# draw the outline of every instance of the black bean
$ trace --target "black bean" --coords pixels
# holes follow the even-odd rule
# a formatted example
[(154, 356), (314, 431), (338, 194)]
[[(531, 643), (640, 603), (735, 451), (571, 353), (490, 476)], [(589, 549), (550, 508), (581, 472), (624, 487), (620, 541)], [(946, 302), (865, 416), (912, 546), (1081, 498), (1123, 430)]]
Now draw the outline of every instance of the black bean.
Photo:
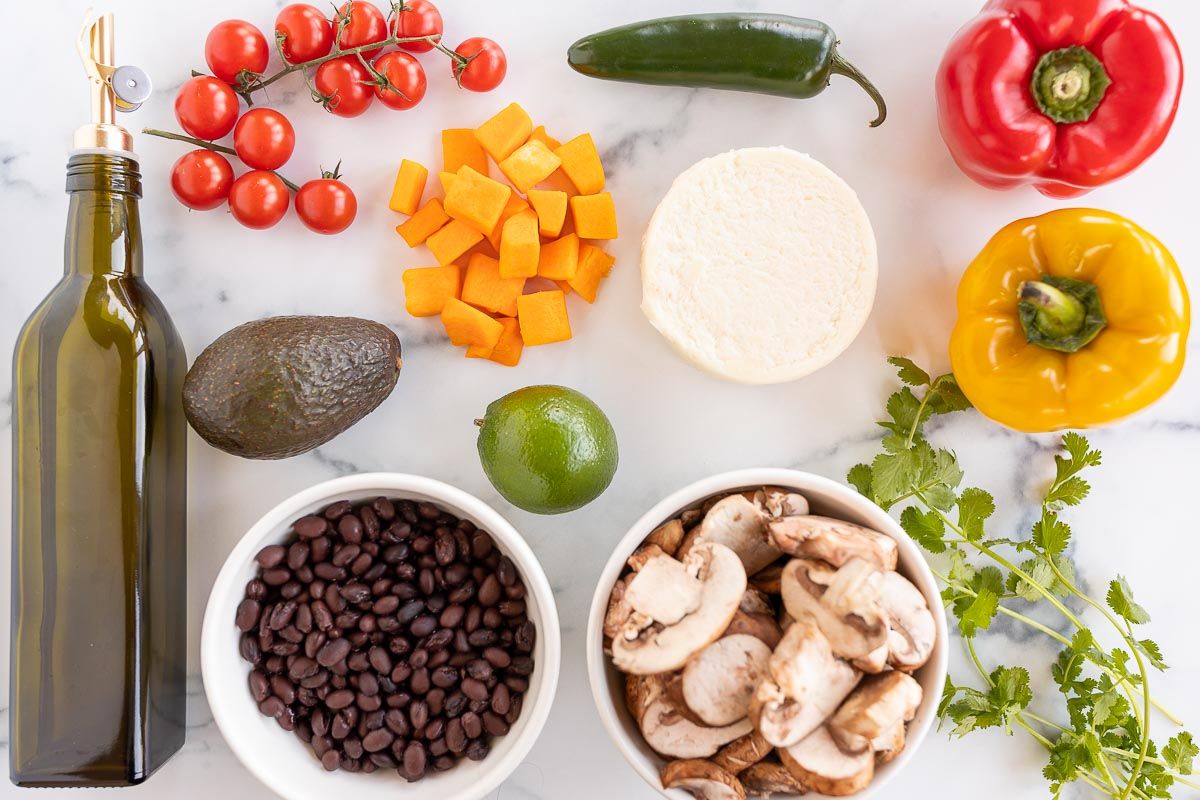
[(415, 700), (408, 705), (408, 718), (410, 723), (414, 729), (422, 729), (429, 719), (429, 711), (426, 702), (422, 700)]
[(410, 782), (420, 780), (425, 774), (427, 767), (427, 756), (424, 744), (414, 741), (408, 744), (404, 752), (402, 768), (403, 776)]
[(489, 747), (484, 741), (476, 740), (469, 745), (466, 751), (466, 756), (469, 760), (476, 761), (481, 761), (486, 758), (489, 752)]
[(274, 696), (270, 696), (259, 703), (260, 712), (266, 716), (271, 717), (278, 718), (284, 714), (286, 710), (286, 704), (279, 698)]
[(389, 654), (384, 648), (376, 646), (371, 648), (368, 654), (368, 660), (372, 668), (382, 675), (386, 675), (390, 673), (392, 669), (392, 660)]
[(323, 512), (323, 516), (328, 520), (333, 521), (348, 513), (351, 509), (351, 503), (348, 501), (338, 501), (328, 506)]
[(249, 684), (252, 695), (256, 702), (260, 703), (270, 695), (270, 683), (268, 678), (264, 672), (256, 669), (251, 671), (249, 675)]
[(495, 605), (499, 600), (502, 592), (500, 582), (495, 574), (490, 574), (484, 580), (479, 588), (478, 597), (479, 602), (485, 607), (490, 607)]
[(536, 627), (531, 620), (524, 620), (516, 629), (514, 636), (514, 643), (517, 649), (525, 653), (531, 652), (534, 646), (536, 639)]
[(287, 555), (287, 548), (282, 545), (268, 545), (261, 549), (255, 557), (255, 559), (261, 567), (268, 569), (275, 567), (282, 563), (285, 559)]
[(351, 649), (351, 643), (345, 638), (337, 638), (326, 643), (318, 652), (316, 658), (317, 663), (322, 666), (329, 667), (345, 659)]
[(483, 729), (482, 719), (477, 712), (469, 711), (462, 715), (461, 719), (464, 731), (469, 739), (477, 739), (482, 735)]
[(395, 737), (393, 733), (386, 728), (380, 728), (369, 733), (362, 741), (362, 745), (364, 750), (371, 753), (376, 753), (387, 750), (391, 745)]
[(261, 579), (268, 587), (278, 587), (288, 582), (291, 578), (291, 574), (288, 569), (280, 567), (266, 570), (261, 573)]
[(294, 703), (296, 698), (295, 687), (291, 682), (281, 675), (276, 675), (271, 677), (270, 682), (272, 693), (287, 705)]
[(361, 542), (363, 533), (363, 526), (361, 520), (357, 517), (351, 514), (347, 514), (339, 519), (337, 526), (338, 532), (346, 542), (356, 543)]
[(302, 539), (314, 539), (322, 535), (328, 529), (328, 522), (320, 517), (314, 516), (307, 516), (298, 520), (293, 524), (293, 528), (297, 535)]
[(481, 681), (474, 678), (468, 677), (461, 681), (460, 685), (463, 692), (469, 699), (479, 701), (486, 700), (489, 694), (487, 686)]
[(256, 601), (247, 597), (241, 601), (238, 606), (236, 611), (235, 622), (237, 628), (243, 632), (247, 632), (255, 629), (258, 625), (261, 608), (260, 604)]
[(288, 669), (289, 676), (294, 680), (299, 681), (316, 675), (320, 667), (318, 662), (308, 657), (297, 657), (290, 665)]
[(411, 634), (416, 637), (423, 637), (427, 636), (437, 628), (437, 619), (430, 615), (422, 615), (413, 620), (409, 629)]
[(290, 623), (296, 611), (297, 607), (296, 601), (289, 600), (275, 606), (270, 616), (269, 627), (275, 631), (280, 631)]

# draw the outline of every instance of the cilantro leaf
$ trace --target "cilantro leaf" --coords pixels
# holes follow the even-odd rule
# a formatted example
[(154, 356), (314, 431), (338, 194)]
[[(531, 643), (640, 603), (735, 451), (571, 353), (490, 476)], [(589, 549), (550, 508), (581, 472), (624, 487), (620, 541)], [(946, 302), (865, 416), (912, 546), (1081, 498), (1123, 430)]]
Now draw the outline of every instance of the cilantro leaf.
[(1012, 733), (1011, 720), (1032, 701), (1032, 693), (1029, 686), (1029, 673), (1022, 667), (997, 667), (989, 676), (989, 687), (986, 692), (958, 686), (958, 697), (947, 702), (945, 693), (943, 697), (944, 715), (956, 723), (955, 734), (961, 735), (974, 730), (1001, 726), (1008, 735)]
[(994, 514), (996, 508), (994, 499), (991, 494), (981, 489), (972, 487), (963, 490), (958, 500), (959, 515), (958, 522), (968, 540), (976, 541), (982, 537), (984, 532), (984, 522)]
[(1124, 577), (1120, 576), (1110, 582), (1106, 598), (1107, 604), (1114, 612), (1127, 621), (1133, 624), (1144, 624), (1150, 621), (1150, 616), (1146, 610), (1134, 601), (1132, 591)]
[(1149, 639), (1142, 639), (1135, 642), (1137, 649), (1148, 658), (1147, 659), (1154, 668), (1162, 671), (1169, 668), (1163, 658), (1161, 650), (1157, 643)]
[(1038, 521), (1034, 524), (1032, 532), (1032, 541), (1048, 556), (1053, 557), (1062, 554), (1070, 540), (1071, 532), (1070, 526), (1061, 521), (1053, 511), (1043, 508), (1043, 512)]
[(924, 370), (919, 367), (909, 358), (894, 356), (887, 359), (888, 363), (897, 368), (899, 380), (911, 386), (928, 386), (932, 381), (930, 375)]
[(892, 420), (878, 423), (883, 427), (903, 437), (908, 437), (913, 430), (919, 430), (919, 415), (923, 415), (922, 405), (920, 401), (909, 387), (905, 387), (889, 396), (886, 405), (886, 411)]
[(998, 610), (1000, 597), (1003, 593), (1003, 576), (999, 569), (989, 566), (977, 571), (969, 587), (975, 595), (964, 594), (953, 603), (952, 610), (958, 619), (960, 631), (964, 637), (971, 638), (980, 630), (988, 629)]
[(1162, 756), (1169, 768), (1182, 775), (1191, 775), (1193, 770), (1193, 760), (1200, 755), (1200, 748), (1195, 743), (1191, 734), (1185, 731), (1177, 734), (1169, 740), (1163, 749)]
[(931, 394), (927, 404), (933, 414), (939, 415), (967, 410), (973, 407), (969, 400), (962, 391), (953, 374), (946, 374), (935, 380), (930, 390)]
[(1014, 572), (1009, 575), (1007, 586), (1009, 592), (1030, 603), (1034, 603), (1042, 599), (1044, 595), (1039, 591), (1039, 587), (1047, 592), (1051, 591), (1055, 584), (1057, 579), (1049, 563), (1039, 558), (1032, 558), (1020, 563), (1020, 569), (1028, 576), (1028, 580)]
[(1096, 696), (1092, 709), (1092, 723), (1099, 728), (1106, 728), (1124, 719), (1130, 713), (1130, 707), (1126, 698), (1121, 694), (1115, 691), (1107, 691)]
[(1061, 483), (1054, 485), (1046, 495), (1044, 502), (1047, 506), (1055, 507), (1059, 504), (1070, 506), (1078, 505), (1090, 492), (1090, 484), (1079, 476), (1074, 476), (1067, 479)]
[(851, 468), (847, 475), (847, 480), (860, 494), (869, 499), (874, 499), (872, 488), (872, 471), (870, 465), (860, 463)]
[(947, 546), (944, 540), (945, 528), (943, 521), (935, 512), (924, 512), (914, 506), (909, 506), (902, 512), (900, 520), (902, 526), (906, 533), (923, 548), (932, 553), (940, 553), (945, 551)]

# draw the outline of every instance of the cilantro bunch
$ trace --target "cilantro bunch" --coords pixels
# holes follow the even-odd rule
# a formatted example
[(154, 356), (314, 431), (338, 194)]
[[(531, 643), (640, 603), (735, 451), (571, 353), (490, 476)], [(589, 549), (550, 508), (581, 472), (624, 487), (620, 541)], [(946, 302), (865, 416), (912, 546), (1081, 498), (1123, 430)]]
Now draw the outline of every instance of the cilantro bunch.
[[(869, 464), (858, 464), (847, 475), (852, 486), (887, 510), (902, 505), (900, 521), (907, 533), (943, 567), (933, 571), (945, 586), (943, 600), (957, 624), (981, 688), (947, 681), (938, 712), (958, 737), (979, 729), (1024, 730), (1046, 749), (1049, 759), (1043, 772), (1056, 799), (1066, 785), (1078, 780), (1117, 800), (1168, 798), (1175, 783), (1200, 789), (1200, 783), (1188, 779), (1200, 750), (1189, 732), (1179, 731), (1160, 748), (1150, 737), (1151, 714), (1155, 708), (1177, 727), (1183, 723), (1152, 699), (1149, 682), (1152, 671), (1168, 668), (1156, 643), (1136, 633), (1151, 617), (1135, 600), (1127, 581), (1119, 576), (1110, 582), (1103, 603), (1079, 589), (1066, 549), (1072, 533), (1060, 512), (1085, 500), (1091, 488), (1080, 473), (1102, 461), (1085, 437), (1072, 432), (1062, 436), (1062, 453), (1055, 456), (1056, 473), (1043, 498), (1041, 512), (1028, 538), (990, 537), (985, 526), (996, 510), (993, 496), (981, 488), (960, 488), (964, 475), (953, 452), (933, 447), (924, 437), (924, 426), (933, 417), (971, 408), (951, 374), (933, 378), (908, 359), (891, 358), (905, 386), (888, 399), (881, 453)], [(1033, 628), (1063, 646), (1050, 670), (1063, 702), (1062, 724), (1029, 711), (1033, 697), (1028, 670), (1020, 666), (986, 667), (975, 649), (975, 637), (1000, 614)], [(1016, 600), (1049, 605), (1069, 622), (1074, 634), (1068, 637), (1011, 607)], [(1105, 622), (1102, 638), (1067, 603), (1092, 610)], [(1117, 643), (1107, 650), (1102, 639)]]

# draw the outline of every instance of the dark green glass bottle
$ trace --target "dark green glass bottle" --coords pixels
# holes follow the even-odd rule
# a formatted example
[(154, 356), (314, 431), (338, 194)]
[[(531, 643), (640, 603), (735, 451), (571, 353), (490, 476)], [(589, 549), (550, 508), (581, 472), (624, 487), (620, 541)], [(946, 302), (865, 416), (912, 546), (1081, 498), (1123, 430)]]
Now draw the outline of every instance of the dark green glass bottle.
[(187, 366), (182, 342), (161, 302), (143, 281), (139, 202), (142, 181), (132, 152), (92, 148), (72, 154), (67, 168), (68, 213), (64, 277), (28, 320), (18, 339), (14, 361), (14, 462), (10, 743), (12, 781), (21, 786), (117, 786), (140, 783), (181, 746), (184, 740), (186, 644), (186, 425), (180, 395)]

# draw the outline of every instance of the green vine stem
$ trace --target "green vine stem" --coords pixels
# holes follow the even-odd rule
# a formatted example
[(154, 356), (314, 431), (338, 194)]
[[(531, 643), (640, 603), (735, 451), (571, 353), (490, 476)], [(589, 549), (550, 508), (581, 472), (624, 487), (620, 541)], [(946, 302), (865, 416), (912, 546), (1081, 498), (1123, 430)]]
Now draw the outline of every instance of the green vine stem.
[[(188, 143), (207, 150), (237, 157), (236, 151), (229, 147), (182, 134), (150, 128), (143, 128), (142, 133), (148, 135)], [(298, 192), (300, 187), (286, 178), (277, 171), (269, 170), (279, 178), (292, 193)]]

